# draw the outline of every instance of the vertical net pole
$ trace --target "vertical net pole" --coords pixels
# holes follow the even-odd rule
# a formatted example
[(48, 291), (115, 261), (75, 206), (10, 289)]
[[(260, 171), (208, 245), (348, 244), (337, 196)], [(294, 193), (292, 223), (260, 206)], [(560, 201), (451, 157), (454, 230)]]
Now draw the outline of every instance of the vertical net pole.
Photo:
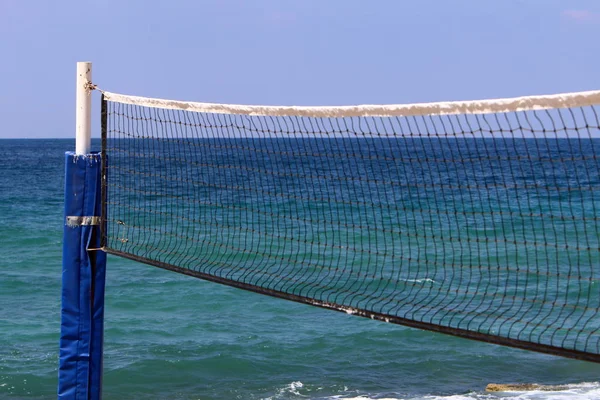
[(84, 155), (90, 153), (91, 147), (91, 98), (89, 85), (92, 77), (92, 64), (89, 62), (78, 62), (77, 65), (76, 103), (76, 155)]
[[(87, 63), (78, 63), (77, 92), (77, 143), (75, 152), (65, 152), (65, 215), (63, 241), (61, 332), (60, 337), (58, 399), (101, 399), (104, 297), (106, 258), (106, 253), (98, 250), (100, 245), (101, 183), (101, 154), (90, 151), (90, 92), (91, 65)], [(81, 64), (87, 64), (88, 67), (83, 75), (86, 79), (82, 81)]]

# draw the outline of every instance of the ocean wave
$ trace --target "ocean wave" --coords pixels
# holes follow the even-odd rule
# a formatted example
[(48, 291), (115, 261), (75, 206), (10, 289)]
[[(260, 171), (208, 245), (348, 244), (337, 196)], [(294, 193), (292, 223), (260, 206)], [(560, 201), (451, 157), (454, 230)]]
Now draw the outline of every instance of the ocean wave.
[(418, 397), (380, 397), (376, 395), (370, 396), (347, 397), (345, 396), (333, 396), (328, 399), (345, 400), (593, 400), (600, 399), (600, 382), (585, 382), (585, 383), (561, 385), (562, 390), (539, 390), (492, 392), (472, 392), (464, 394), (447, 395), (439, 396), (430, 395)]
[(299, 397), (306, 397), (301, 394), (298, 390), (304, 387), (303, 383), (299, 381), (294, 381), (289, 384), (279, 389), (275, 395), (270, 397), (265, 398), (264, 400), (270, 400), (283, 399)]

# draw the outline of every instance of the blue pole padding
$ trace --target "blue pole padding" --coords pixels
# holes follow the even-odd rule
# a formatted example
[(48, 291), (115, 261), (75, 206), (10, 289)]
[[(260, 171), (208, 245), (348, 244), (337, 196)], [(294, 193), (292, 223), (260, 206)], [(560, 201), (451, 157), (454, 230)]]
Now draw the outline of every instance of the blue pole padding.
[(65, 213), (63, 243), (61, 324), (59, 366), (58, 399), (78, 400), (101, 399), (101, 393), (103, 357), (103, 330), (106, 253), (100, 250), (87, 250), (100, 248), (101, 184), (101, 156), (97, 153), (76, 156), (73, 152), (66, 152), (65, 157)]

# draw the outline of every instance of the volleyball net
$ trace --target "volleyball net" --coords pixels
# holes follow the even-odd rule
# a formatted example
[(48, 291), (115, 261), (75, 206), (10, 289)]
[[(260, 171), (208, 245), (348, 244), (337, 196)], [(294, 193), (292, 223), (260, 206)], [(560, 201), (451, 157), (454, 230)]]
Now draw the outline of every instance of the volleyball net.
[(485, 101), (376, 106), (308, 107), (237, 106), (152, 99), (103, 92), (102, 109), (103, 200), (102, 247), (109, 253), (222, 284), (370, 318), (468, 338), (591, 361), (600, 362), (600, 213), (600, 121), (600, 91)]

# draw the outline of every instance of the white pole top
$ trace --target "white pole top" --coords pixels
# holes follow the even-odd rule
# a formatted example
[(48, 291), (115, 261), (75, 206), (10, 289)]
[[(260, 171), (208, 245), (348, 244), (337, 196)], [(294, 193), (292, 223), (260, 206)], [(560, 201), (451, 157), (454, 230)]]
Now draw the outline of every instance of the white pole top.
[(90, 85), (92, 81), (92, 66), (91, 62), (77, 62), (76, 101), (76, 155), (82, 155), (89, 154), (91, 150), (91, 90)]

